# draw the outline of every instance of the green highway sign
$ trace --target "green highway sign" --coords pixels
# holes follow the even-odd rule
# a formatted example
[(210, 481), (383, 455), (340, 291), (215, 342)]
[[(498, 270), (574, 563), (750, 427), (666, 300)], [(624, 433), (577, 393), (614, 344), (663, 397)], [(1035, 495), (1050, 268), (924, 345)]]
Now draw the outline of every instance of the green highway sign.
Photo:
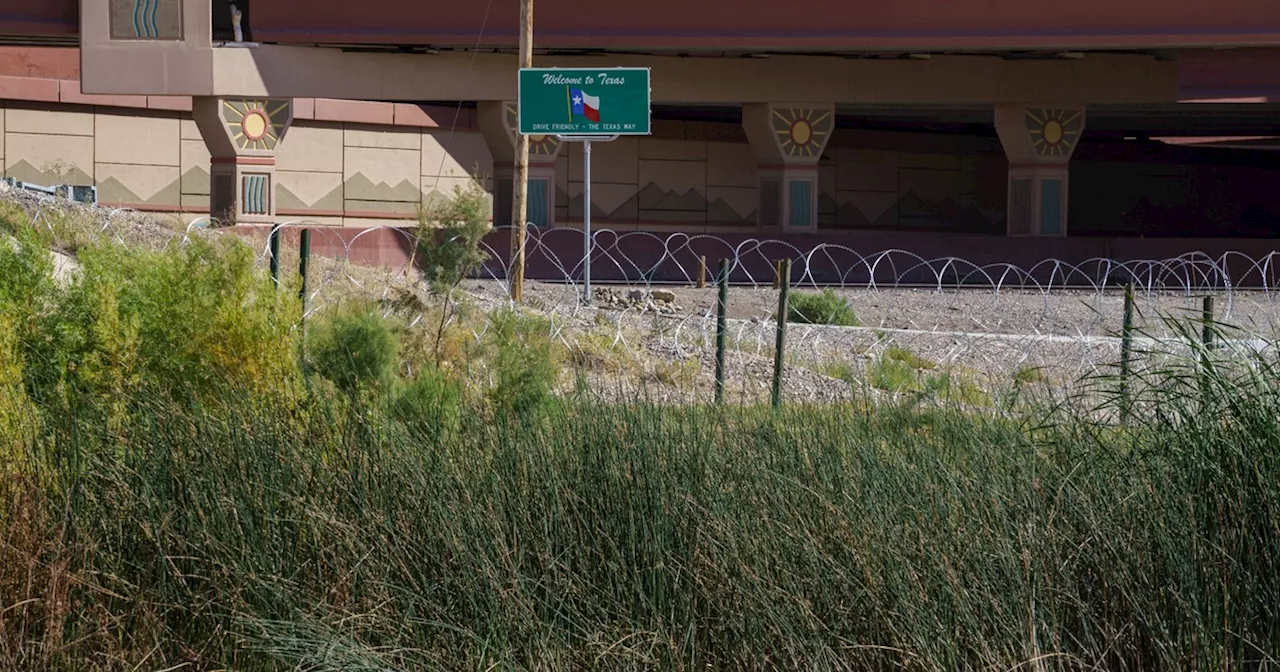
[(564, 135), (587, 136), (650, 135), (650, 68), (601, 68), (591, 69), (523, 68), (519, 70), (518, 109), (519, 133), (526, 135)]

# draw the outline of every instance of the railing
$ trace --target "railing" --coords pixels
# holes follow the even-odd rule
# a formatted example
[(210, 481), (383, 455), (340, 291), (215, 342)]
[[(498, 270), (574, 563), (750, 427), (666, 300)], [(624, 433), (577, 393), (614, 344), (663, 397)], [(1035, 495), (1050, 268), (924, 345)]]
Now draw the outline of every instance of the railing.
[(97, 186), (73, 185), (67, 184), (47, 186), (21, 181), (14, 178), (0, 178), (0, 181), (12, 188), (20, 189), (59, 197), (85, 204), (98, 204)]

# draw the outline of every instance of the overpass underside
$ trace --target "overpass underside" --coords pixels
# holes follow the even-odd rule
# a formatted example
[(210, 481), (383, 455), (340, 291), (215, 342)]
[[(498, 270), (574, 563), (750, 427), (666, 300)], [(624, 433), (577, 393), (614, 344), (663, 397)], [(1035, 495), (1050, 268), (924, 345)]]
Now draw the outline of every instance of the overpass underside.
[[(1252, 0), (1226, 12), (1137, 1), (1108, 13), (1114, 24), (1054, 28), (1052, 10), (1004, 0), (980, 3), (990, 17), (956, 2), (905, 1), (902, 17), (862, 16), (863, 33), (852, 34), (851, 3), (819, 2), (818, 18), (804, 25), (751, 20), (716, 1), (685, 9), (687, 30), (653, 18), (672, 0), (655, 0), (645, 16), (619, 16), (637, 8), (607, 8), (583, 20), (568, 0), (543, 0), (538, 67), (652, 67), (655, 133), (595, 147), (591, 211), (596, 225), (619, 229), (764, 236), (951, 235), (1019, 237), (1273, 237), (1280, 228), (1273, 137), (1280, 137), (1280, 11), (1280, 6)], [(253, 223), (298, 219), (352, 227), (411, 219), (419, 206), (476, 177), (492, 194), (495, 223), (509, 223), (515, 139), (516, 64), (511, 17), (473, 17), (483, 3), (449, 6), (431, 0), (410, 16), (385, 3), (358, 12), (347, 3), (315, 0), (303, 11), (289, 2), (240, 1), (242, 42), (235, 41), (227, 0), (85, 0), (75, 13), (79, 67), (46, 65), (64, 56), (1, 56), (6, 174), (31, 181), (92, 180), (107, 203)], [(538, 135), (531, 140), (530, 221), (542, 227), (579, 226), (584, 209), (581, 147)], [(55, 39), (67, 16), (48, 8), (25, 24), (0, 15), (0, 34), (39, 24), (41, 40)], [(876, 22), (914, 22), (895, 33)], [(1166, 26), (1150, 23), (1157, 9)]]

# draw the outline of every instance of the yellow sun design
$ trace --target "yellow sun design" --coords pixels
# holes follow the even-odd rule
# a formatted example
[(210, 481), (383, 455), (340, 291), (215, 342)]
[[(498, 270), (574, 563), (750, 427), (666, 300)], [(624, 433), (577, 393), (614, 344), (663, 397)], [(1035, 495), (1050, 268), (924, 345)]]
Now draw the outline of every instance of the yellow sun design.
[(270, 150), (275, 148), (279, 141), (281, 123), (277, 120), (289, 105), (289, 101), (241, 100), (239, 101), (224, 101), (224, 118), (235, 142), (240, 149), (249, 150)]
[[(538, 156), (550, 156), (557, 153), (559, 145), (559, 141), (555, 136), (542, 134), (529, 135), (529, 150), (531, 155)], [(517, 108), (514, 106), (507, 106), (507, 115), (510, 128), (515, 129), (519, 129)]]
[(1026, 125), (1033, 145), (1037, 153), (1042, 156), (1068, 156), (1078, 141), (1082, 130), (1083, 113), (1078, 110), (1042, 109), (1027, 111)]
[(817, 153), (830, 129), (831, 112), (827, 110), (801, 109), (774, 109), (773, 114), (773, 126), (779, 138), (779, 143), (782, 151), (790, 156), (813, 156)]
[(530, 153), (534, 155), (550, 155), (555, 154), (558, 148), (558, 140), (552, 136), (544, 135), (529, 135)]

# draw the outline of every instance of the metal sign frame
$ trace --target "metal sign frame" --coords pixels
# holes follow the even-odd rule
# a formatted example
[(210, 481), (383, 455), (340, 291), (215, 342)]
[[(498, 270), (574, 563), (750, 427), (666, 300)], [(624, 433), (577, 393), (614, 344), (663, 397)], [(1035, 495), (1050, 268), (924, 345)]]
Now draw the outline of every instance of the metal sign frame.
[[(652, 134), (652, 78), (651, 67), (616, 66), (599, 68), (519, 68), (517, 80), (517, 133), (525, 135), (547, 135), (602, 138), (622, 136), (643, 136)], [(632, 131), (616, 129), (603, 129), (597, 132), (576, 130), (572, 133), (558, 132), (554, 129), (524, 129), (526, 117), (523, 113), (523, 76), (525, 72), (536, 73), (553, 73), (559, 71), (588, 71), (604, 74), (621, 74), (629, 72), (643, 72), (647, 86), (645, 98), (646, 105), (645, 118), (645, 128)]]

